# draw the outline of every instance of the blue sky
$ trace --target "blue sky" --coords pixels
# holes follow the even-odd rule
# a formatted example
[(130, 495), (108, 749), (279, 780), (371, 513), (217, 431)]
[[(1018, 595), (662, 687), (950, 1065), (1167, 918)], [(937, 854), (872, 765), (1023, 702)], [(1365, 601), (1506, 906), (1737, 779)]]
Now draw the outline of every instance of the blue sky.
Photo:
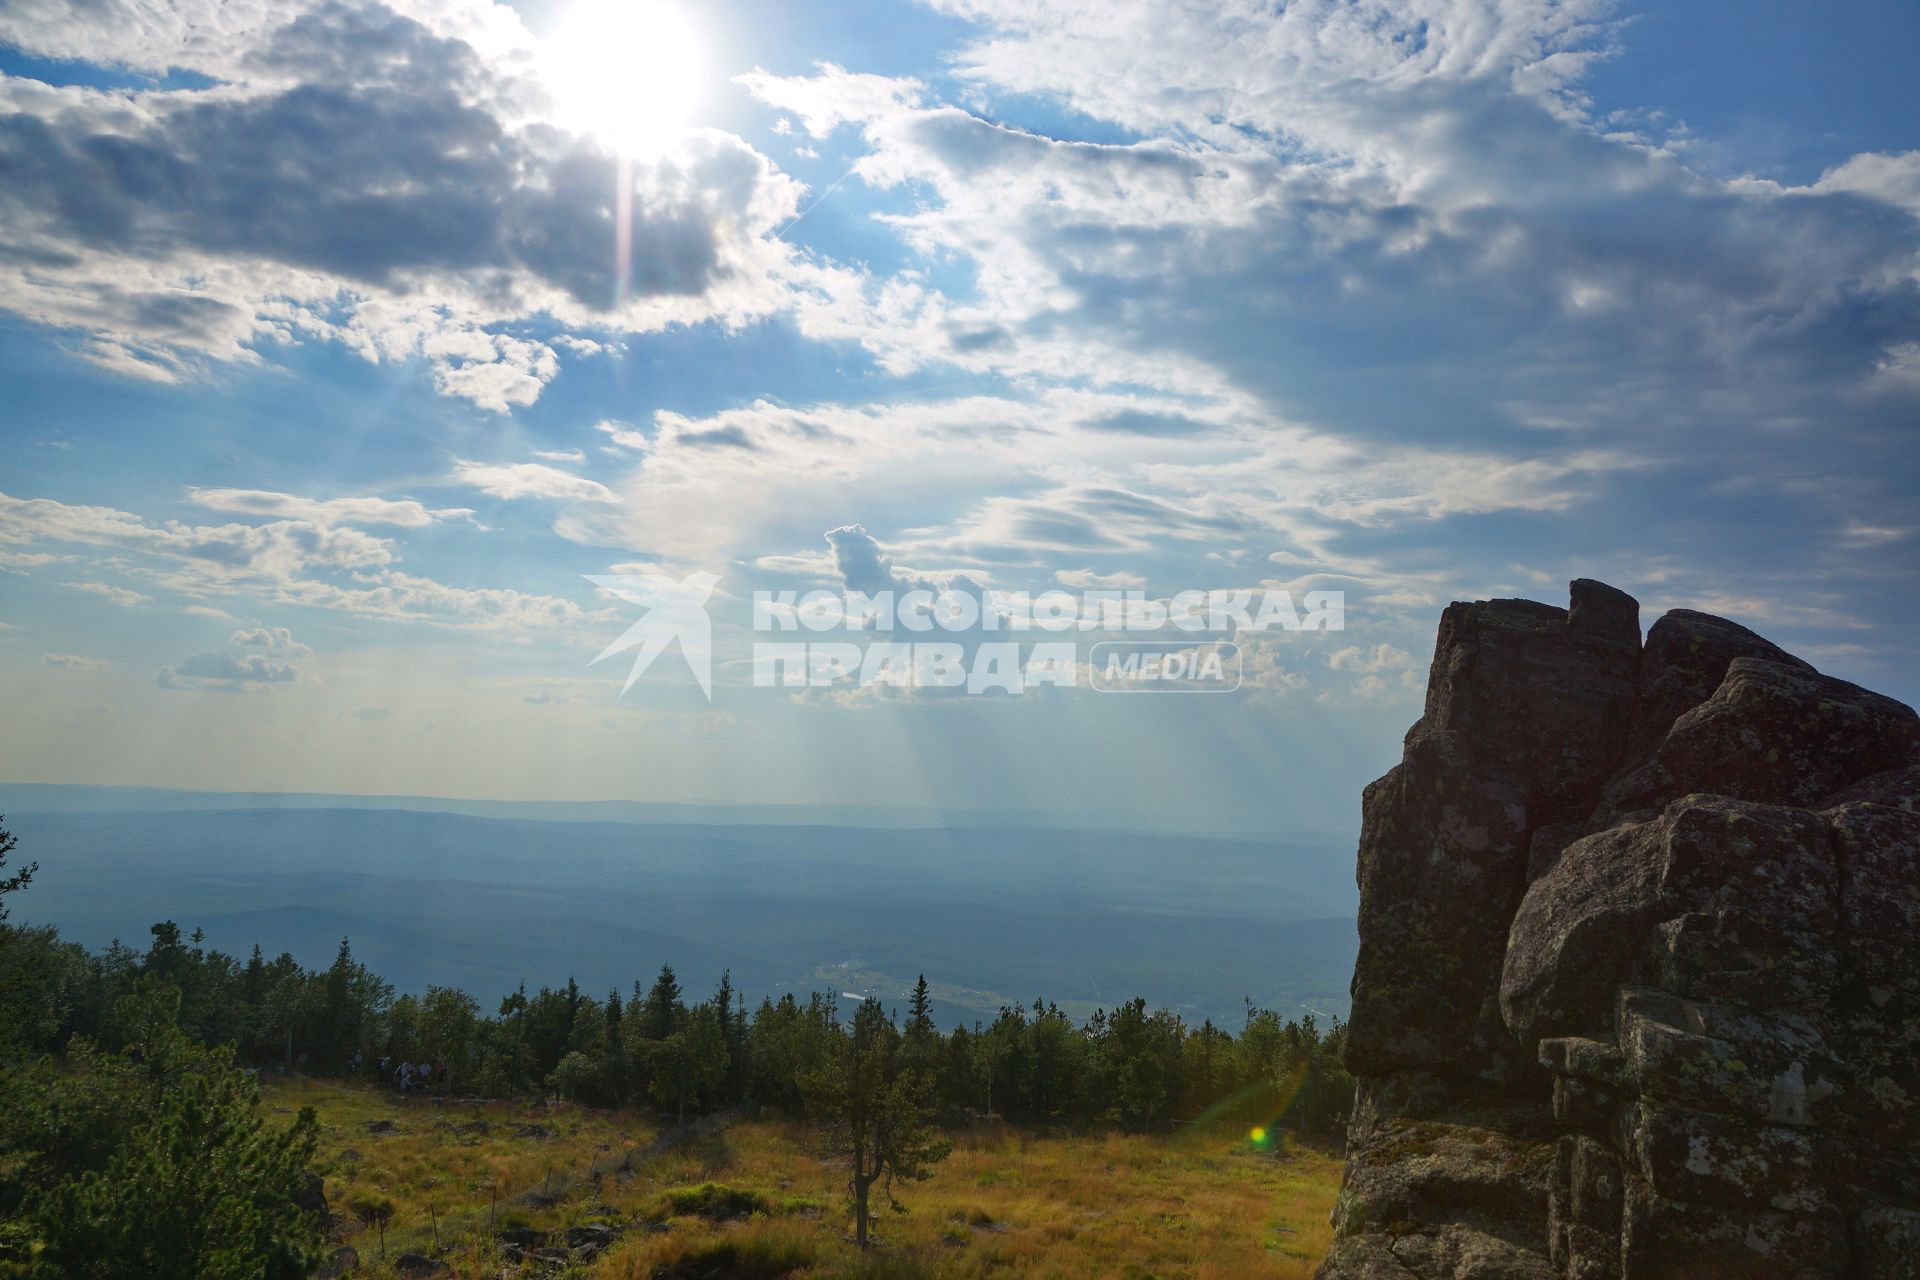
[[(1725, 612), (1842, 676), (1914, 700), (1920, 398), (1920, 91), (1909, 72), (1920, 29), (1913, 5), (1384, 0), (1267, 5), (1050, 3), (493, 5), (481, 0), (272, 0), (250, 6), (21, 3), (0, 10), (0, 683), (10, 708), (0, 776), (17, 780), (511, 797), (930, 804), (1224, 828), (1351, 830), (1361, 784), (1389, 764), (1418, 705), (1434, 623), (1447, 600), (1509, 594), (1561, 601), (1569, 577), (1602, 576), (1644, 602)], [(827, 533), (852, 527), (899, 580), (1046, 588), (1344, 590), (1347, 631), (1261, 637), (1237, 695), (1132, 699), (1064, 689), (1015, 699), (814, 698), (749, 687), (743, 658), (751, 591), (843, 585)], [(714, 700), (668, 663), (621, 696), (619, 664), (587, 665), (628, 618), (585, 574), (719, 573)]]

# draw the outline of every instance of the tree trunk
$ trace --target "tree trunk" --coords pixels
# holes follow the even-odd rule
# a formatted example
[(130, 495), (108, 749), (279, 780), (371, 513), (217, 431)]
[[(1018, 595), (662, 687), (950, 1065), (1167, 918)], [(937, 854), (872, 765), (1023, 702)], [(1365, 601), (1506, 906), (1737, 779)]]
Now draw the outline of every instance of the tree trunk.
[(869, 1191), (870, 1185), (865, 1179), (855, 1179), (856, 1244), (863, 1250), (868, 1247), (870, 1215), (869, 1206)]

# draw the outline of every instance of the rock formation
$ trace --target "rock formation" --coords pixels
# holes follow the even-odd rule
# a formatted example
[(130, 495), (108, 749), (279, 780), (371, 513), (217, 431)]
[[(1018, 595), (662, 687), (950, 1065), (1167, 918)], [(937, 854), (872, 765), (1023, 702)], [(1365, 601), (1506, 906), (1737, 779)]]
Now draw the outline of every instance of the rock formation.
[(1358, 874), (1362, 900), (1348, 1060), (1360, 1082), (1325, 1280), (1852, 1278), (1920, 1277), (1920, 719), (1906, 706), (1823, 674), (1735, 623), (1682, 609), (1665, 614), (1640, 642), (1637, 602), (1614, 587), (1576, 580), (1569, 610), (1517, 599), (1453, 604), (1442, 618), (1422, 717), (1407, 734), (1403, 762), (1365, 790)]

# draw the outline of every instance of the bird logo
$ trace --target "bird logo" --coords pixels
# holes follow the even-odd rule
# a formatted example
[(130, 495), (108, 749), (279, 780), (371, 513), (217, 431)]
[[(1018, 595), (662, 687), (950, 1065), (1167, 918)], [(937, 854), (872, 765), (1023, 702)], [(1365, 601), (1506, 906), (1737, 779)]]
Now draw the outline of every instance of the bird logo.
[(677, 580), (663, 575), (585, 575), (589, 581), (628, 602), (642, 607), (647, 612), (590, 662), (589, 666), (630, 648), (639, 647), (621, 692), (623, 696), (661, 653), (677, 641), (683, 655), (707, 700), (711, 703), (711, 622), (705, 607), (720, 576), (699, 571)]

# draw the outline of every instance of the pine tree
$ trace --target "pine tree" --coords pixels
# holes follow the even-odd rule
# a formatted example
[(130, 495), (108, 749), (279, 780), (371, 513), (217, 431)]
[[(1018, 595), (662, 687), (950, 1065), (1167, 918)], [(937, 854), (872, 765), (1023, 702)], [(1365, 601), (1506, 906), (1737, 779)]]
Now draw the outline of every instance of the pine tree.
[(933, 1125), (926, 1080), (917, 1072), (903, 1068), (899, 1052), (901, 1038), (878, 1000), (869, 996), (856, 1011), (851, 1029), (843, 1035), (841, 1052), (822, 1069), (809, 1074), (805, 1087), (811, 1110), (829, 1122), (833, 1153), (848, 1165), (857, 1244), (864, 1249), (870, 1243), (871, 1193), (877, 1185), (895, 1212), (906, 1211), (892, 1192), (897, 1181), (921, 1181), (931, 1176), (931, 1167), (951, 1152), (951, 1144)]
[(58, 1185), (35, 1207), (43, 1248), (39, 1262), (53, 1273), (76, 1280), (116, 1280), (133, 1275), (155, 1280), (301, 1280), (319, 1262), (320, 1223), (305, 1206), (319, 1126), (309, 1107), (285, 1131), (269, 1131), (260, 1113), (257, 1087), (224, 1050), (201, 1051), (173, 1028), (147, 1053), (148, 1069), (165, 1082), (104, 1168)]

